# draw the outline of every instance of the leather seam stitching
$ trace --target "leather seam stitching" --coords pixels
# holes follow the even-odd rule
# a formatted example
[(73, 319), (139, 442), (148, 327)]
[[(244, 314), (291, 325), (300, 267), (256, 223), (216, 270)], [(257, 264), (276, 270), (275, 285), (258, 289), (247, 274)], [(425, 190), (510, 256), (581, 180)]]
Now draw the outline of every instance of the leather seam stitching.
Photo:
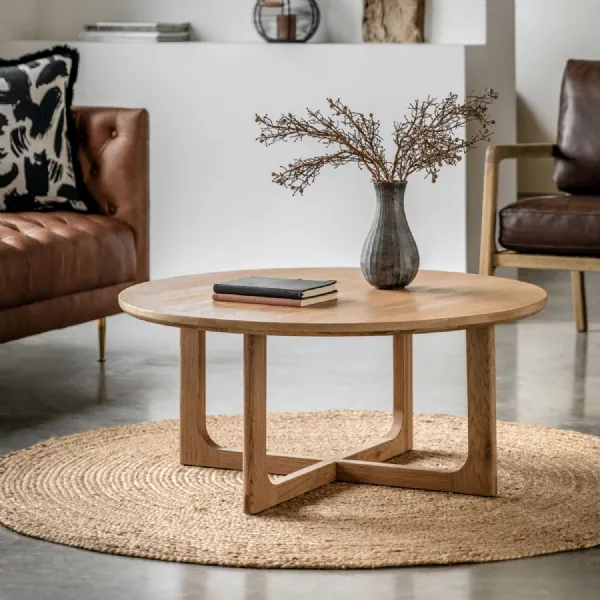
[(600, 212), (594, 213), (587, 213), (585, 214), (567, 211), (546, 211), (526, 210), (504, 209), (500, 211), (502, 216), (509, 215), (529, 214), (550, 215), (558, 215), (578, 218), (599, 217), (600, 219)]
[(82, 290), (78, 291), (42, 299), (11, 307), (0, 309), (0, 314), (6, 311), (7, 312), (38, 304), (55, 300), (68, 298), (72, 296), (77, 296), (81, 294), (87, 294), (101, 291), (124, 285), (132, 286), (135, 285), (135, 280), (128, 280), (123, 282), (108, 285), (87, 290)]
[[(553, 244), (534, 243), (536, 244), (531, 244), (530, 248), (550, 248), (560, 250), (568, 249), (579, 250), (593, 250), (597, 251), (599, 250), (598, 246), (566, 246), (562, 247)], [(499, 242), (503, 246), (511, 250), (510, 246), (505, 243), (503, 238), (500, 238)], [(512, 246), (518, 247), (527, 248), (528, 246), (522, 244), (514, 243), (513, 242)]]

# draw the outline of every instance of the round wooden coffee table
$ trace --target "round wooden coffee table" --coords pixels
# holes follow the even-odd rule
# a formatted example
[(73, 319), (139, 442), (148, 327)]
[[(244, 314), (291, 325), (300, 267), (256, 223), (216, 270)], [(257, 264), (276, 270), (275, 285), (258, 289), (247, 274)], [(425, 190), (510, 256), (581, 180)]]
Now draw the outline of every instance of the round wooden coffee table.
[[(340, 481), (492, 496), (497, 494), (494, 331), (495, 324), (519, 320), (540, 311), (546, 305), (547, 293), (534, 285), (502, 278), (447, 272), (421, 271), (412, 285), (404, 291), (379, 291), (368, 285), (357, 268), (313, 268), (225, 272), (172, 278), (140, 284), (123, 291), (118, 299), (123, 310), (136, 318), (181, 328), (181, 373), (180, 458), (183, 465), (244, 470), (244, 512), (254, 514), (336, 480)], [(266, 447), (266, 389), (267, 339), (267, 335), (298, 336), (393, 336), (394, 385), (393, 398), (393, 421), (389, 434), (377, 444), (352, 450), (335, 457), (303, 457), (269, 454)], [(466, 329), (468, 402), (468, 454), (465, 464), (456, 471), (415, 468), (382, 462), (413, 448), (412, 413), (412, 334)], [(221, 448), (208, 435), (206, 424), (206, 398), (205, 331), (244, 334), (244, 450)], [(338, 279), (339, 301), (300, 308), (212, 302), (212, 284), (251, 275), (311, 279)], [(273, 484), (267, 474), (285, 475)]]

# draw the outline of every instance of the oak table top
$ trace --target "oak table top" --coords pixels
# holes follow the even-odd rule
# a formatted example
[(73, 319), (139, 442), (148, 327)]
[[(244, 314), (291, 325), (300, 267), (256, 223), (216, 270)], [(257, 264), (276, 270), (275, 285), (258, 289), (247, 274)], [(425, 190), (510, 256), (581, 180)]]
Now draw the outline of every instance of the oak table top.
[[(441, 332), (513, 321), (535, 314), (545, 306), (548, 296), (543, 289), (528, 283), (498, 277), (438, 271), (420, 271), (414, 282), (406, 290), (386, 291), (374, 289), (363, 278), (359, 268), (296, 268), (222, 272), (177, 277), (140, 284), (127, 289), (119, 295), (120, 308), (132, 316), (155, 323), (185, 328), (244, 334), (293, 336), (390, 335), (397, 333)], [(252, 275), (288, 278), (318, 279), (337, 279), (339, 295), (338, 301), (301, 308), (219, 302), (212, 301), (212, 284)]]

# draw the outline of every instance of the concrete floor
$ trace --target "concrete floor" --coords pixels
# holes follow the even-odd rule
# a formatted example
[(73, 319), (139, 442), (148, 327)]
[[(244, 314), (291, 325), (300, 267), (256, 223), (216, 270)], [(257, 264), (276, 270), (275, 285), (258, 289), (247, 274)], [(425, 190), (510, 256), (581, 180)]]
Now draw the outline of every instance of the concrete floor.
[[(557, 599), (599, 600), (600, 596), (600, 548), (515, 561), (450, 567), (412, 568), (365, 571), (265, 571), (182, 565), (107, 556), (28, 539), (0, 528), (0, 600), (58, 599), (62, 600), (247, 599), (257, 600), (334, 599), (536, 600)], [(44, 439), (105, 426), (178, 417), (178, 331), (143, 323), (123, 315), (108, 320), (108, 361), (103, 371), (96, 362), (95, 327), (93, 323), (0, 346), (0, 455), (22, 448)], [(600, 435), (600, 277), (588, 279), (592, 328), (588, 335), (576, 335), (572, 321), (568, 279), (562, 276), (549, 280), (530, 273), (524, 277), (541, 282), (551, 293), (549, 306), (542, 314), (518, 324), (497, 328), (498, 412), (500, 419), (554, 426)], [(388, 410), (391, 391), (391, 343), (389, 339), (274, 339), (269, 344), (269, 408), (273, 411), (307, 411), (342, 407)], [(419, 412), (466, 413), (464, 332), (419, 336), (415, 343), (415, 404)], [(236, 413), (241, 411), (241, 337), (209, 334), (209, 392), (211, 413)]]

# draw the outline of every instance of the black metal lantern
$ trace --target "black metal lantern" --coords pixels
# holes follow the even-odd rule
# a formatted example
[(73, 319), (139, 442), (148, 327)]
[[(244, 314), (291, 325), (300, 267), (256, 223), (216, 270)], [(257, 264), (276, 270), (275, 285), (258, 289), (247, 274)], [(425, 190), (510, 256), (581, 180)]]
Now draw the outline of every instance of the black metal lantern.
[(259, 34), (268, 42), (291, 43), (300, 43), (307, 42), (317, 31), (320, 21), (320, 11), (316, 0), (257, 0), (254, 11), (254, 23)]

